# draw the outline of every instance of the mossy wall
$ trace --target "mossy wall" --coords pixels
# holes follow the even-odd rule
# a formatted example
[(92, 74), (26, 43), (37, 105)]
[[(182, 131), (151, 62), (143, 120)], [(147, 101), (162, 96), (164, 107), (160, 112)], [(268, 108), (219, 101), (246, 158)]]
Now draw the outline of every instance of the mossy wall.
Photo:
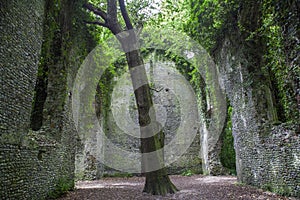
[(252, 82), (249, 86), (249, 73), (240, 53), (242, 49), (240, 45), (236, 47), (234, 53), (232, 51), (233, 40), (226, 40), (220, 54), (220, 70), (226, 87), (226, 91), (233, 109), (232, 114), (232, 131), (236, 156), (236, 168), (239, 181), (248, 184), (269, 189), (269, 190), (286, 195), (299, 196), (299, 172), (299, 154), (300, 150), (299, 125), (290, 123), (286, 124), (276, 125), (278, 123), (271, 113), (274, 109), (273, 104), (267, 99), (271, 99), (267, 83), (262, 83), (262, 80), (251, 77)]
[(74, 172), (75, 154), (77, 142), (77, 135), (71, 114), (71, 103), (73, 80), (80, 65), (86, 55), (95, 45), (94, 41), (82, 20), (85, 16), (85, 12), (81, 9), (82, 1), (72, 1), (67, 0), (47, 1), (38, 0), (29, 3), (25, 1), (2, 1), (0, 5), (1, 16), (0, 20), (1, 40), (0, 54), (1, 72), (1, 87), (0, 122), (1, 126), (0, 145), (0, 199), (39, 199), (54, 198), (63, 192), (74, 187)]
[(192, 1), (192, 9), (191, 18), (186, 30), (206, 48), (211, 54), (218, 66), (219, 81), (225, 88), (226, 95), (232, 108), (232, 131), (236, 156), (236, 168), (239, 181), (248, 184), (262, 187), (281, 194), (299, 196), (299, 158), (300, 154), (299, 135), (300, 130), (299, 119), (299, 52), (299, 22), (299, 4), (298, 0), (284, 1), (273, 1), (269, 0), (255, 1), (230, 0), (228, 1)]
[[(294, 113), (292, 118), (287, 108), (285, 116), (289, 116), (289, 123), (283, 123), (278, 120), (278, 115), (280, 111), (276, 97), (276, 91), (272, 90), (276, 86), (276, 82), (272, 77), (272, 72), (265, 70), (266, 63), (265, 56), (268, 45), (257, 31), (262, 25), (260, 20), (262, 3), (258, 2), (243, 2), (239, 11), (238, 23), (232, 26), (229, 32), (224, 32), (224, 38), (222, 42), (214, 52), (215, 58), (218, 63), (221, 76), (221, 80), (225, 86), (227, 95), (233, 108), (232, 117), (232, 129), (236, 154), (236, 164), (238, 179), (241, 182), (252, 185), (265, 188), (278, 193), (286, 195), (299, 196), (300, 166), (299, 159), (300, 153), (298, 111), (295, 106), (295, 100), (291, 99), (288, 104), (294, 108)], [(286, 82), (293, 82), (294, 77), (290, 76)], [(289, 62), (287, 58), (283, 65), (288, 65)], [(252, 16), (256, 16), (251, 21), (248, 20)], [(289, 91), (285, 95), (289, 100)], [(296, 92), (291, 95), (296, 97)], [(288, 56), (288, 54), (282, 56)]]
[[(103, 176), (115, 176), (123, 173), (101, 163), (114, 163), (114, 165), (122, 169), (123, 164), (128, 162), (128, 157), (118, 156), (109, 145), (114, 145), (123, 150), (128, 152), (128, 156), (133, 156), (132, 159), (137, 160), (140, 152), (140, 140), (137, 136), (139, 135), (138, 121), (138, 116), (130, 79), (125, 63), (114, 67), (108, 68), (102, 76), (98, 85), (96, 99), (96, 112), (103, 131), (109, 142), (106, 143), (102, 136), (92, 133), (83, 143), (82, 151), (77, 154), (76, 161), (76, 178), (88, 180), (101, 178)], [(161, 88), (157, 91), (153, 90), (153, 99), (155, 104), (159, 105), (157, 114), (162, 122), (163, 130), (165, 134), (165, 144), (169, 144), (173, 140), (177, 133), (178, 128), (181, 124), (181, 116), (180, 105), (176, 97), (166, 85), (161, 84), (161, 80), (165, 80), (170, 77), (165, 74), (168, 70), (175, 74), (181, 74), (175, 68), (175, 63), (162, 62), (158, 61), (151, 61), (152, 66), (150, 71), (149, 61), (146, 65), (147, 72), (152, 79), (152, 87)], [(180, 174), (190, 170), (191, 173), (202, 173), (200, 153), (200, 133), (198, 132), (194, 140), (188, 149), (180, 158), (166, 168), (169, 174)], [(127, 168), (134, 171), (137, 175), (141, 175), (133, 168)], [(172, 82), (167, 85), (172, 88), (174, 83)], [(156, 81), (153, 83), (154, 76)], [(180, 141), (183, 143), (186, 141)]]
[[(163, 131), (165, 135), (165, 139), (164, 141), (166, 145), (172, 141), (178, 133), (178, 129), (182, 122), (181, 117), (180, 104), (178, 100), (168, 87), (172, 88), (175, 84), (170, 81), (167, 86), (160, 83), (163, 80), (167, 80), (174, 74), (180, 74), (180, 72), (175, 69), (175, 63), (162, 62), (156, 61), (151, 61), (153, 66), (146, 65), (147, 72), (150, 74), (152, 69), (152, 78), (157, 81), (152, 83), (152, 87), (159, 88), (158, 91), (153, 90), (153, 98), (154, 104), (159, 105), (157, 108), (157, 118), (160, 119), (163, 127)], [(109, 109), (107, 117), (103, 119), (106, 120), (105, 134), (112, 142), (128, 152), (133, 152), (137, 153), (140, 152), (140, 139), (131, 135), (133, 133), (126, 133), (124, 127), (118, 127), (115, 117), (111, 111), (112, 108)], [(200, 133), (198, 132), (187, 150), (183, 154), (181, 157), (167, 167), (168, 174), (180, 174), (188, 170), (190, 170), (195, 173), (201, 173), (202, 171), (201, 167), (200, 148)], [(131, 83), (126, 82), (119, 77), (116, 82), (120, 81), (124, 86), (117, 90), (115, 96), (119, 99), (114, 102), (120, 102), (120, 105), (110, 105), (115, 106), (124, 107), (128, 109), (131, 118), (135, 125), (138, 125), (138, 117), (137, 108), (134, 100)], [(108, 150), (104, 149), (104, 159), (112, 159), (113, 155), (109, 151), (109, 147)], [(126, 102), (126, 95), (123, 94), (131, 94), (131, 101)], [(114, 173), (108, 168), (104, 168), (104, 173)], [(118, 162), (122, 163), (124, 158), (114, 158), (121, 160)], [(166, 71), (168, 71), (169, 76), (165, 75)], [(138, 128), (134, 131), (139, 132)], [(183, 143), (186, 141), (177, 141)], [(121, 124), (123, 123), (117, 122)]]

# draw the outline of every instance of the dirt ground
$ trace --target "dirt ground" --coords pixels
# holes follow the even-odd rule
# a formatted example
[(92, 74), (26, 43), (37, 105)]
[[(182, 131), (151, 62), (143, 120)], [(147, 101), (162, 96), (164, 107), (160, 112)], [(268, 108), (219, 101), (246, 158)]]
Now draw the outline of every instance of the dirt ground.
[(169, 194), (165, 196), (154, 196), (142, 192), (144, 183), (144, 178), (140, 177), (124, 178), (105, 178), (100, 180), (79, 182), (76, 185), (76, 190), (68, 193), (63, 197), (58, 200), (132, 200), (136, 199), (141, 200), (212, 200), (225, 200), (229, 199), (238, 200), (236, 199), (247, 200), (295, 200), (298, 198), (288, 197), (284, 197), (248, 186), (244, 186), (237, 183), (236, 177), (228, 176), (208, 176), (196, 175), (188, 177), (175, 175), (170, 177), (172, 181), (180, 191), (174, 194)]

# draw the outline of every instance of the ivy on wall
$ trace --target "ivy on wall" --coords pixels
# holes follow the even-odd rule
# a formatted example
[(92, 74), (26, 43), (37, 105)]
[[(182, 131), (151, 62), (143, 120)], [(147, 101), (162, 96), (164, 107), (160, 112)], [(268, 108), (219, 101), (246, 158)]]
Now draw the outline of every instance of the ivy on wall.
[(299, 104), (297, 107), (297, 96), (299, 99), (300, 78), (299, 55), (300, 50), (299, 43), (300, 45), (299, 36), (299, 11), (297, 12), (297, 3), (299, 9), (299, 2), (295, 1), (280, 1), (276, 2), (268, 0), (265, 0), (262, 6), (262, 26), (256, 33), (262, 35), (267, 48), (264, 56), (265, 60), (264, 69), (268, 71), (271, 77), (275, 98), (277, 105), (278, 116), (280, 121), (284, 122), (288, 121), (293, 122), (299, 122)]
[(44, 41), (42, 45), (42, 50), (38, 68), (37, 78), (34, 95), (33, 107), (31, 115), (31, 129), (37, 131), (42, 127), (43, 123), (43, 114), (44, 106), (47, 96), (47, 89), (48, 81), (49, 67), (54, 65), (57, 61), (61, 55), (60, 51), (62, 43), (61, 38), (61, 33), (59, 21), (59, 15), (61, 7), (60, 0), (53, 1), (55, 2), (46, 1), (45, 8), (45, 14), (43, 36)]
[(185, 27), (185, 31), (189, 34), (196, 40), (200, 42), (200, 43), (206, 50), (211, 51), (216, 46), (218, 41), (222, 39), (223, 33), (224, 30), (228, 29), (230, 30), (236, 24), (236, 20), (238, 13), (238, 9), (239, 3), (235, 0), (228, 0), (224, 1), (220, 0), (202, 0), (198, 1), (194, 0), (188, 0), (191, 9), (190, 18), (186, 26)]
[[(300, 110), (300, 83), (299, 50), (300, 46), (299, 33), (299, 20), (300, 16), (299, 7), (299, 1), (295, 0), (290, 0), (286, 1), (282, 0), (278, 1), (267, 0), (257, 1), (256, 3), (238, 0), (228, 0), (224, 1), (218, 0), (188, 0), (191, 9), (190, 18), (184, 30), (202, 44), (208, 51), (212, 53), (224, 39), (224, 33), (239, 34), (250, 44), (261, 44), (261, 49), (263, 57), (262, 62), (256, 63), (259, 65), (258, 72), (269, 78), (271, 82), (272, 92), (274, 96), (274, 100), (280, 122), (299, 122)], [(242, 9), (254, 10), (260, 14), (254, 16), (250, 19), (243, 19), (252, 15), (241, 15)], [(250, 9), (249, 6), (255, 6), (255, 9)]]

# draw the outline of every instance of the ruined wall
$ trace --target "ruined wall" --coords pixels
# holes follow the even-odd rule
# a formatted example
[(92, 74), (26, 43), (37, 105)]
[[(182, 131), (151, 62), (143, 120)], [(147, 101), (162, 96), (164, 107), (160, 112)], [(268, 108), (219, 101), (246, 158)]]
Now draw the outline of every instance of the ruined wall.
[(44, 8), (44, 1), (36, 0), (30, 4), (20, 1), (2, 1), (0, 5), (0, 31), (1, 35), (0, 46), (0, 72), (1, 76), (0, 83), (0, 96), (1, 100), (0, 109), (0, 132), (1, 141), (15, 144), (19, 144), (22, 136), (27, 132), (30, 124), (30, 115), (32, 103), (33, 93), (36, 77), (37, 67), (41, 50), (43, 26), (42, 27)]
[[(1, 95), (0, 114), (0, 127), (1, 131), (0, 136), (0, 163), (1, 181), (0, 199), (19, 199), (28, 197), (36, 193), (43, 193), (39, 182), (32, 182), (36, 177), (35, 172), (42, 171), (43, 165), (39, 164), (43, 162), (38, 160), (39, 149), (32, 150), (22, 146), (23, 139), (28, 132), (30, 123), (30, 115), (33, 97), (33, 91), (35, 83), (38, 63), (41, 50), (43, 27), (44, 1), (37, 0), (30, 4), (20, 1), (2, 1), (0, 5), (0, 31), (1, 37), (0, 58), (1, 68), (0, 91)], [(44, 178), (40, 176), (40, 181)]]
[[(260, 187), (285, 195), (300, 196), (300, 190), (299, 186), (300, 178), (300, 164), (299, 160), (300, 154), (299, 125), (296, 118), (288, 123), (283, 123), (278, 120), (278, 114), (275, 105), (275, 98), (271, 88), (275, 83), (270, 79), (270, 75), (264, 69), (264, 54), (265, 44), (261, 37), (257, 34), (250, 36), (251, 31), (255, 32), (260, 25), (258, 19), (248, 20), (250, 16), (254, 16), (259, 17), (260, 13), (258, 2), (249, 2), (244, 4), (240, 12), (239, 19), (240, 27), (232, 26), (229, 32), (225, 34), (225, 38), (215, 52), (215, 57), (219, 65), (220, 81), (225, 87), (226, 93), (229, 99), (233, 109), (232, 118), (232, 132), (234, 137), (236, 156), (236, 163), (238, 180), (244, 183)], [(244, 26), (244, 30), (239, 28)]]
[(276, 120), (272, 114), (274, 111), (271, 94), (267, 83), (262, 83), (262, 80), (257, 80), (258, 77), (249, 79), (249, 73), (246, 67), (240, 59), (242, 55), (238, 53), (240, 46), (232, 52), (232, 41), (227, 40), (224, 44), (221, 52), (222, 58), (222, 62), (220, 65), (220, 72), (222, 81), (224, 81), (226, 88), (226, 92), (233, 108), (232, 123), (233, 124), (232, 131), (235, 141), (236, 161), (237, 173), (239, 181), (249, 184), (265, 188), (282, 194), (289, 195), (299, 196), (299, 183), (300, 179), (299, 174), (300, 165), (299, 161), (300, 151), (299, 133), (297, 133), (297, 125), (283, 125), (275, 126)]
[(0, 146), (0, 199), (43, 199), (56, 196), (62, 192), (74, 187), (74, 159), (76, 147), (76, 133), (71, 114), (70, 92), (76, 72), (89, 47), (93, 45), (92, 38), (83, 27), (83, 23), (79, 18), (83, 16), (81, 8), (82, 1), (44, 1), (40, 0), (29, 3), (24, 1), (5, 1), (0, 4), (1, 17), (0, 21), (1, 39), (0, 59), (1, 67), (1, 86), (0, 121), (1, 125)]
[[(157, 91), (153, 90), (153, 100), (157, 110), (156, 112), (157, 118), (162, 125), (165, 136), (165, 145), (169, 144), (175, 137), (180, 125), (181, 127), (182, 119), (181, 106), (177, 96), (174, 93), (174, 85), (180, 83), (180, 79), (175, 80), (179, 82), (174, 82), (172, 77), (180, 74), (180, 72), (175, 69), (175, 63), (159, 62), (153, 62), (153, 65), (150, 70), (149, 64), (145, 66), (149, 73), (153, 73), (150, 77), (155, 80), (152, 84), (154, 88), (157, 88)], [(116, 123), (116, 114), (123, 114), (119, 112), (115, 113), (110, 112), (105, 120), (107, 120), (106, 124), (105, 133), (110, 140), (115, 144), (119, 145), (121, 148), (131, 152), (140, 152), (140, 139), (136, 137), (131, 136), (132, 132), (130, 131), (125, 133), (124, 130), (131, 130), (123, 127), (118, 127), (122, 122)], [(169, 174), (180, 174), (189, 170), (195, 173), (202, 173), (200, 154), (200, 135), (199, 131), (193, 142), (184, 154), (177, 160), (169, 166), (167, 168)], [(117, 100), (115, 99), (112, 103), (112, 109), (116, 109), (116, 107), (127, 108), (129, 116), (124, 115), (123, 118), (124, 122), (127, 117), (130, 117), (136, 127), (134, 131), (139, 136), (138, 119), (137, 108), (133, 96), (129, 97), (132, 92), (132, 88), (131, 84), (127, 82), (127, 84), (121, 80), (116, 80), (121, 82), (121, 87), (117, 85), (116, 93), (112, 98), (120, 98)], [(104, 151), (104, 159), (109, 159), (113, 158), (109, 151)], [(125, 102), (127, 98), (131, 98), (129, 102)], [(109, 173), (109, 170), (107, 172), (104, 167), (104, 173)], [(122, 163), (122, 159), (127, 159), (125, 158), (118, 158)], [(119, 105), (115, 104), (119, 101)], [(186, 141), (179, 141), (184, 143)], [(126, 99), (126, 94), (128, 95)]]
[[(98, 98), (99, 122), (101, 124), (103, 132), (109, 141), (107, 141), (95, 131), (84, 141), (82, 152), (78, 153), (76, 159), (76, 174), (78, 179), (96, 179), (106, 175), (113, 176), (119, 174), (126, 173), (127, 171), (117, 170), (102, 163), (114, 162), (115, 166), (125, 170), (130, 164), (122, 165), (128, 161), (128, 157), (120, 157), (111, 149), (111, 144), (123, 150), (128, 152), (128, 156), (133, 156), (132, 159), (138, 161), (140, 150), (140, 142), (137, 109), (132, 91), (131, 81), (125, 68), (119, 75), (107, 73), (102, 76), (100, 83), (106, 85), (98, 89), (99, 94)], [(158, 89), (153, 91), (153, 98), (154, 102), (157, 106), (157, 118), (162, 125), (165, 136), (165, 145), (169, 144), (175, 137), (178, 129), (182, 122), (181, 106), (178, 100), (178, 96), (173, 93), (174, 85), (179, 83), (181, 79), (176, 80), (170, 79), (170, 77), (179, 76), (180, 72), (176, 70), (174, 63), (160, 62), (158, 61), (153, 64), (151, 71), (149, 64), (146, 65), (147, 73), (152, 73), (152, 86)], [(173, 174), (180, 174), (189, 171), (192, 173), (202, 173), (200, 153), (200, 133), (198, 132), (189, 148), (179, 159), (167, 167), (168, 173)], [(134, 170), (134, 166), (128, 169), (128, 171)], [(139, 173), (134, 172), (134, 174), (140, 175)], [(186, 141), (179, 141), (183, 143)]]

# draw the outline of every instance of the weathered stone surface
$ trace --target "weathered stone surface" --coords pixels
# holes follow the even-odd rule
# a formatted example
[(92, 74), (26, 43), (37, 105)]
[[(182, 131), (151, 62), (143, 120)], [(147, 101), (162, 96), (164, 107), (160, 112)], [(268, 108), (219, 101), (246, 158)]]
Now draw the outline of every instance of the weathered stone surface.
[[(36, 0), (29, 3), (24, 1), (1, 1), (0, 6), (0, 32), (1, 36), (0, 45), (0, 144), (0, 199), (34, 199), (38, 200), (53, 197), (62, 190), (71, 189), (74, 185), (74, 165), (76, 146), (76, 132), (71, 113), (71, 90), (76, 72), (82, 61), (77, 55), (85, 56), (88, 48), (93, 45), (88, 31), (79, 27), (85, 25), (75, 20), (74, 14), (84, 12), (80, 9), (81, 1), (62, 1), (56, 4), (51, 1)], [(32, 107), (34, 101), (34, 91), (39, 64), (43, 63), (48, 50), (54, 52), (54, 47), (60, 51), (54, 58), (57, 62), (46, 61), (46, 65), (51, 63), (51, 69), (48, 73), (48, 91), (50, 95), (46, 100), (42, 127), (37, 131), (31, 131), (30, 126), (30, 119)], [(54, 45), (49, 45), (49, 35), (59, 33), (60, 40), (50, 41), (64, 48), (58, 48)], [(47, 47), (41, 51), (42, 44)], [(43, 20), (46, 16), (52, 20)], [(53, 28), (53, 23), (57, 24), (56, 29)]]
[[(127, 162), (128, 157), (118, 157), (109, 145), (113, 145), (125, 151), (133, 153), (131, 159), (138, 160), (138, 155), (140, 152), (140, 145), (138, 119), (137, 109), (133, 95), (131, 81), (126, 79), (126, 73), (120, 77), (116, 77), (110, 82), (111, 86), (107, 86), (110, 92), (106, 95), (110, 95), (115, 99), (110, 101), (108, 108), (101, 108), (102, 112), (99, 119), (105, 134), (110, 143), (106, 142), (104, 138), (100, 138), (96, 131), (83, 142), (83, 148), (81, 153), (77, 154), (76, 161), (76, 173), (78, 178), (89, 179), (95, 179), (99, 178), (104, 174), (114, 175), (119, 172), (101, 163), (109, 163), (113, 161), (120, 164), (118, 167), (122, 168), (122, 164)], [(179, 73), (175, 68), (174, 64), (157, 62), (154, 66), (153, 79), (157, 80), (152, 86), (154, 104), (157, 104), (156, 117), (161, 124), (165, 135), (165, 146), (173, 140), (177, 133), (178, 128), (181, 124), (181, 108), (176, 95), (172, 91), (168, 86), (172, 88), (176, 82), (169, 77), (177, 75), (167, 75), (170, 73)], [(167, 168), (170, 174), (181, 174), (189, 169), (194, 173), (202, 173), (202, 168), (200, 154), (200, 132), (198, 131), (194, 140), (190, 146), (184, 154)], [(150, 73), (149, 65), (146, 65), (147, 71)], [(186, 133), (186, 137), (189, 137), (190, 133)], [(161, 82), (169, 82), (167, 85)], [(119, 111), (114, 113), (114, 109)]]
[(300, 150), (299, 134), (297, 131), (299, 125), (283, 124), (276, 126), (274, 124), (277, 120), (277, 118), (273, 103), (268, 80), (262, 78), (263, 74), (257, 65), (255, 71), (256, 76), (249, 70), (251, 63), (251, 56), (247, 55), (247, 47), (237, 38), (228, 35), (216, 57), (219, 62), (220, 80), (225, 86), (226, 93), (233, 108), (232, 123), (233, 124), (232, 131), (235, 143), (236, 161), (238, 180), (244, 183), (261, 187), (286, 195), (299, 196), (299, 186), (300, 162), (299, 164)]
[(28, 130), (30, 122), (30, 114), (32, 105), (33, 91), (35, 83), (38, 64), (41, 50), (42, 41), (43, 25), (42, 27), (44, 8), (44, 1), (36, 0), (30, 3), (19, 1), (2, 1), (0, 5), (0, 33), (1, 37), (0, 42), (0, 72), (1, 76), (0, 83), (0, 132), (1, 143), (20, 143), (21, 135), (26, 133)]

